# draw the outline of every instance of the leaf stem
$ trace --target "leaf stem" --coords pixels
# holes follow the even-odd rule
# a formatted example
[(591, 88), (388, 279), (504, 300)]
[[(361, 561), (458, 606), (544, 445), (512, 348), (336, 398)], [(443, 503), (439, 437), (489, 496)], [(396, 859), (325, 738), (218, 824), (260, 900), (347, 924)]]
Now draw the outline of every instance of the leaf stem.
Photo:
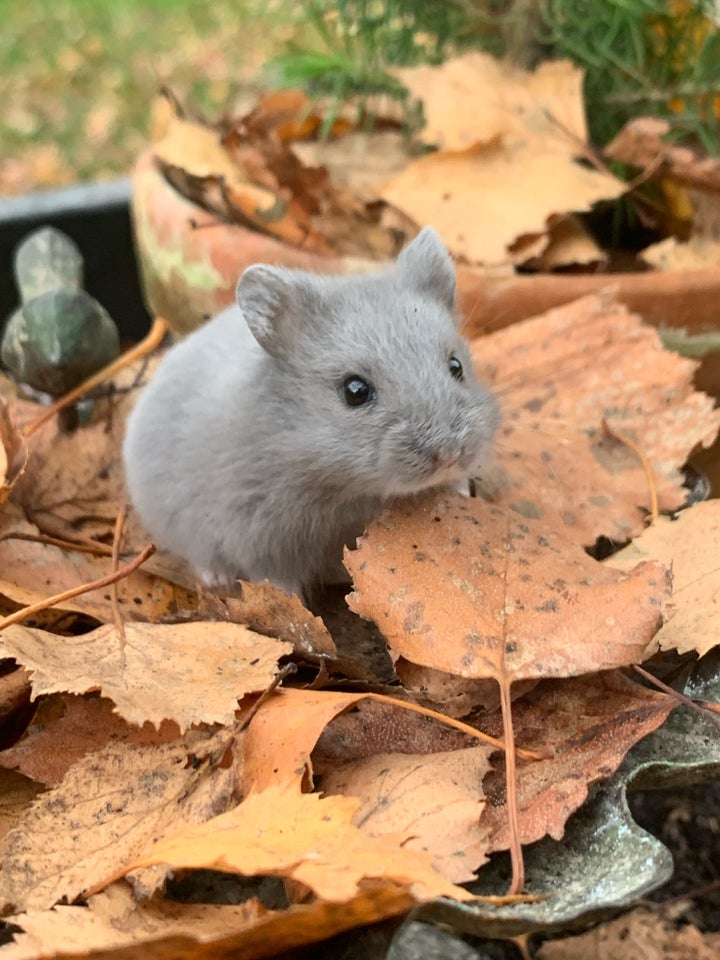
[(512, 701), (510, 693), (511, 683), (501, 681), (500, 685), (504, 740), (506, 745), (505, 754), (506, 786), (506, 805), (507, 809), (512, 869), (512, 878), (508, 896), (521, 895), (525, 882), (525, 873), (522, 846), (520, 840), (516, 755), (512, 719)]

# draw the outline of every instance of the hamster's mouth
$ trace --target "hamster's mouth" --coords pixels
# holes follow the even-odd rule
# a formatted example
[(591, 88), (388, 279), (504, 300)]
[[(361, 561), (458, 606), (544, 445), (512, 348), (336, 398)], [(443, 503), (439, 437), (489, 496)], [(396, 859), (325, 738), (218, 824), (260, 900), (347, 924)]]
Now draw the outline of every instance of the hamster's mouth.
[(449, 486), (457, 486), (468, 479), (474, 469), (474, 461), (471, 457), (467, 464), (457, 461), (451, 464), (444, 464), (440, 466), (429, 464), (426, 470), (420, 471), (416, 469), (409, 475), (402, 476), (397, 473), (389, 483), (385, 491), (385, 496), (400, 496), (417, 494), (436, 487)]

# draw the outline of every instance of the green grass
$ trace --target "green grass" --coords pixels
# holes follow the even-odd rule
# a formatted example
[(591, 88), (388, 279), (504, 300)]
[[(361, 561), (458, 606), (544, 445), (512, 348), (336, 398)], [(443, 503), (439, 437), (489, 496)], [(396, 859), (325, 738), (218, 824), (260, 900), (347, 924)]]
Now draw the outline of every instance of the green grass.
[(0, 156), (0, 193), (7, 195), (63, 183), (125, 175), (150, 136), (152, 100), (162, 83), (214, 114), (232, 105), (240, 90), (254, 84), (267, 58), (280, 50), (289, 37), (276, 0), (216, 0), (210, 3), (193, 0), (39, 0), (0, 0)]

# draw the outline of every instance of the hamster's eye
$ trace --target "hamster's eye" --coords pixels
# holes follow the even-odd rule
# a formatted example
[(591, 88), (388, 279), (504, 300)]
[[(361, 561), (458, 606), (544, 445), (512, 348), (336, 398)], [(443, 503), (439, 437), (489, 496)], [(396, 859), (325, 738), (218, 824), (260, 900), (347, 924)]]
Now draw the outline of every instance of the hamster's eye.
[(463, 367), (461, 361), (453, 356), (449, 358), (448, 366), (451, 374), (457, 381), (464, 381), (464, 376)]
[(357, 375), (350, 375), (344, 381), (342, 385), (343, 398), (348, 406), (360, 406), (372, 401), (375, 397), (375, 390), (371, 383)]

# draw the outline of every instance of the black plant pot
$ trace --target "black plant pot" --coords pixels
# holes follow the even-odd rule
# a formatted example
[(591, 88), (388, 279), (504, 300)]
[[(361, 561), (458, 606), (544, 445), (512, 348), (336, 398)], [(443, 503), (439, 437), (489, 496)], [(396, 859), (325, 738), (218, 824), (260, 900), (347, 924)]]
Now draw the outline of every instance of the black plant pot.
[(85, 289), (102, 304), (117, 324), (123, 341), (135, 341), (141, 339), (149, 328), (150, 320), (142, 295), (133, 243), (129, 209), (130, 195), (130, 179), (123, 179), (36, 193), (0, 201), (0, 330), (8, 316), (19, 306), (19, 296), (15, 285), (12, 266), (14, 250), (26, 235), (39, 227), (50, 225), (67, 234), (78, 244), (85, 262)]

